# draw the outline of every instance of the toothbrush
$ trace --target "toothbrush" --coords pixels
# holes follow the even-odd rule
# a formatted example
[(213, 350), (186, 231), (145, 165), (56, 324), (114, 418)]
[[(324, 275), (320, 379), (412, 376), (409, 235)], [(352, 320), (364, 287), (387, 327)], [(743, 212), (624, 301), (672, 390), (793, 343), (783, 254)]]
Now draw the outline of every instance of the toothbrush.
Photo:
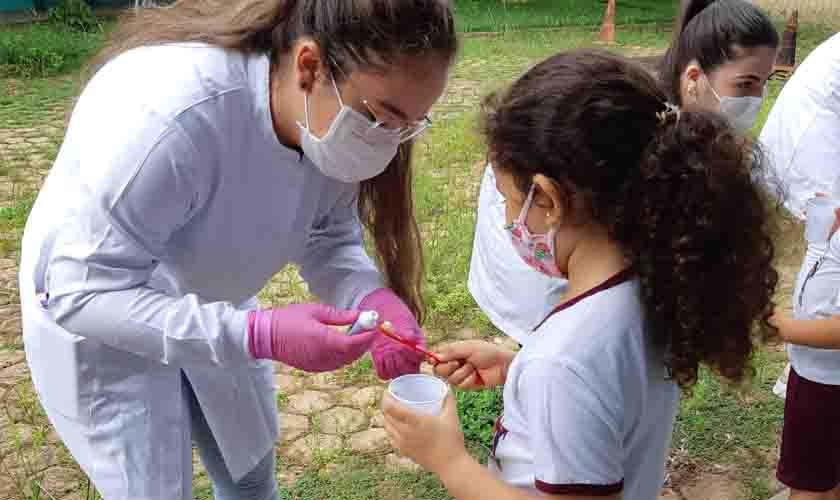
[[(396, 341), (411, 348), (415, 351), (424, 355), (436, 365), (442, 362), (436, 355), (422, 348), (415, 343), (404, 338), (396, 333), (392, 324), (388, 321), (385, 321), (379, 325), (379, 331), (391, 339)], [(483, 379), (477, 370), (474, 369), (474, 374), (476, 378), (476, 383), (483, 386), (486, 385)], [(467, 363), (463, 361), (457, 361), (460, 367)]]
[(411, 348), (416, 352), (423, 354), (435, 364), (441, 363), (441, 360), (434, 354), (424, 349), (415, 343), (404, 338), (396, 333), (393, 326), (389, 321), (384, 321), (379, 327), (379, 331), (391, 339)]

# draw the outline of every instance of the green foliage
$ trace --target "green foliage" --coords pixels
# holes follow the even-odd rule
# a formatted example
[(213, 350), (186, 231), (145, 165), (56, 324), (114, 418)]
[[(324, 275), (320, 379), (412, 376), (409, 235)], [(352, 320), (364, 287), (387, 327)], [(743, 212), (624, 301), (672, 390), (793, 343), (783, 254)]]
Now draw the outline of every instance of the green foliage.
[(456, 391), (456, 397), (458, 405), (458, 411), (461, 422), (461, 426), (466, 440), (480, 445), (488, 451), (492, 446), (494, 421), (501, 415), (503, 409), (502, 392), (501, 386), (491, 390), (475, 391)]
[[(591, 0), (455, 0), (456, 25), (461, 32), (494, 32), (526, 29), (557, 28), (567, 26), (596, 26), (602, 23), (606, 2)], [(676, 15), (676, 2), (657, 0), (618, 0), (616, 11), (616, 25), (651, 23), (671, 23)]]
[(21, 228), (24, 226), (29, 213), (34, 203), (34, 198), (26, 198), (17, 201), (12, 207), (0, 208), (0, 228), (8, 229), (13, 228)]
[(84, 32), (100, 31), (102, 27), (97, 16), (95, 16), (90, 6), (83, 0), (61, 0), (57, 6), (50, 9), (48, 17), (49, 21), (56, 25), (65, 27), (69, 29)]
[(51, 24), (42, 23), (0, 30), (0, 77), (26, 78), (49, 77), (77, 70), (83, 65), (86, 60), (96, 52), (103, 42), (102, 32), (82, 32)]

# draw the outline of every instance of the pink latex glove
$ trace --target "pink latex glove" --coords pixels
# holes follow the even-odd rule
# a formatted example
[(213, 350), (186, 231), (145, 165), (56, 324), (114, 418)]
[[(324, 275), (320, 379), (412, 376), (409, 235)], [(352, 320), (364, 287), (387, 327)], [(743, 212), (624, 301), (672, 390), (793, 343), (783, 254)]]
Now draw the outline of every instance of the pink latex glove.
[[(425, 348), (426, 342), (423, 334), (414, 316), (400, 298), (389, 289), (382, 288), (373, 292), (363, 299), (359, 306), (359, 310), (376, 310), (382, 321), (390, 321), (393, 325), (397, 334)], [(417, 353), (411, 349), (390, 339), (384, 335), (380, 335), (375, 341), (371, 349), (373, 361), (379, 377), (385, 381), (406, 374), (419, 372), (420, 365), (423, 360), (423, 355)]]
[(351, 325), (357, 318), (360, 312), (339, 310), (322, 304), (298, 304), (276, 309), (250, 311), (248, 321), (248, 345), (252, 356), (258, 359), (272, 359), (308, 372), (322, 372), (335, 370), (353, 362), (366, 353), (380, 336), (375, 330), (348, 337), (342, 331), (329, 327)]

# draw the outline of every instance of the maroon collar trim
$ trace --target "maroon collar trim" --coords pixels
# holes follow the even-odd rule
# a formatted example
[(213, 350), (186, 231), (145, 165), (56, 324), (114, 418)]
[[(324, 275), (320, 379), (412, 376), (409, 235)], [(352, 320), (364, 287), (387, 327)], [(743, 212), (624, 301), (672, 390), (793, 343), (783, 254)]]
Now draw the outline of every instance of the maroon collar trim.
[(600, 284), (583, 293), (564, 302), (554, 308), (532, 331), (537, 331), (550, 317), (559, 312), (569, 308), (587, 298), (619, 285), (631, 279), (635, 274), (631, 268), (626, 268), (606, 280)]
[(552, 495), (567, 495), (606, 496), (613, 495), (621, 492), (624, 486), (623, 480), (617, 483), (608, 485), (578, 484), (554, 484), (541, 481), (537, 479), (534, 486), (540, 491)]

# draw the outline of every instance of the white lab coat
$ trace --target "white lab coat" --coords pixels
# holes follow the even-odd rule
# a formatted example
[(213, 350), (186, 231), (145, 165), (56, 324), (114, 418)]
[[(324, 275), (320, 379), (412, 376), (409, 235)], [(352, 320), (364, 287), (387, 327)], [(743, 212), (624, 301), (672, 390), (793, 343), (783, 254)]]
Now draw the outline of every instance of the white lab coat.
[(786, 208), (797, 217), (804, 219), (805, 205), (818, 191), (840, 197), (840, 106), (840, 34), (836, 34), (815, 49), (801, 64), (782, 90), (775, 103), (760, 134), (760, 141), (766, 151), (771, 162), (770, 189), (775, 192), (781, 191)]
[(515, 250), (505, 228), (505, 208), (504, 199), (497, 189), (492, 168), (488, 164), (480, 188), (476, 227), (468, 282), (469, 290), (479, 306), (497, 328), (521, 344), (526, 343), (532, 331), (551, 311), (558, 304), (567, 284), (566, 280), (546, 276), (527, 265)]
[[(245, 345), (247, 309), (257, 306), (253, 297), (286, 262), (298, 263), (309, 286), (325, 302), (351, 308), (383, 282), (364, 250), (355, 204), (358, 186), (325, 178), (308, 160), (277, 142), (269, 109), (269, 65), (267, 56), (252, 56), (196, 45), (137, 48), (109, 63), (90, 82), (76, 106), (62, 148), (31, 213), (23, 238), (20, 285), (26, 355), (39, 398), (70, 451), (107, 499), (172, 499), (189, 497), (190, 465), (189, 419), (181, 391), (181, 372), (186, 373), (234, 481), (249, 472), (272, 448), (277, 437), (277, 414), (271, 362), (252, 360)], [(43, 307), (35, 295), (48, 292), (49, 303)]]

